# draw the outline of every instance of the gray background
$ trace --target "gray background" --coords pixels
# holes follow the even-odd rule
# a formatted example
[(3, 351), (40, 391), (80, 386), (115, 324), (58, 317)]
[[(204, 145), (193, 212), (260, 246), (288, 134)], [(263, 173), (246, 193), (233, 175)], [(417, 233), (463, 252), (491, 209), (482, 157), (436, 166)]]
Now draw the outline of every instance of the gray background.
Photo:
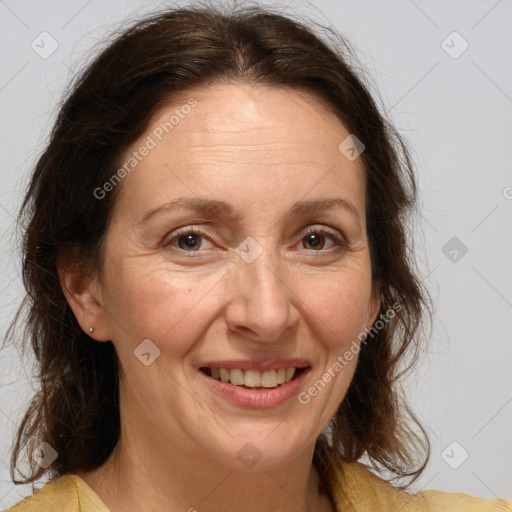
[[(423, 477), (412, 487), (463, 492), (492, 499), (497, 496), (512, 499), (512, 392), (511, 375), (512, 279), (511, 263), (512, 159), (512, 66), (512, 2), (508, 0), (443, 2), (420, 0), (366, 1), (324, 0), (308, 4), (301, 1), (276, 3), (291, 12), (304, 13), (323, 24), (332, 24), (351, 41), (381, 98), (389, 117), (408, 140), (418, 172), (422, 217), (416, 228), (416, 248), (424, 281), (435, 299), (436, 311), (431, 341), (416, 371), (407, 381), (406, 390), (414, 410), (429, 429), (432, 443), (432, 459)], [(82, 0), (72, 1), (0, 0), (0, 101), (2, 115), (0, 121), (0, 231), (2, 235), (0, 258), (0, 336), (4, 333), (22, 295), (16, 239), (13, 234), (14, 219), (29, 172), (49, 133), (63, 87), (116, 23), (164, 4), (153, 2)], [(15, 428), (30, 398), (32, 373), (29, 359), (22, 362), (11, 348), (0, 353), (0, 454), (0, 508), (6, 508), (32, 492), (29, 487), (13, 486), (8, 473), (9, 451)], [(59, 46), (47, 59), (38, 54), (52, 49), (52, 40), (40, 33), (47, 31)]]

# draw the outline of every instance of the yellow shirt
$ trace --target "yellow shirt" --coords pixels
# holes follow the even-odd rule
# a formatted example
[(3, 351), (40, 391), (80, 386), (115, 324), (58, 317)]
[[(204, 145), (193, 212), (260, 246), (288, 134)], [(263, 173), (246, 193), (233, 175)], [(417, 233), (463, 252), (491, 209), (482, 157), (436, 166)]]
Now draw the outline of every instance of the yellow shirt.
[[(464, 512), (485, 512), (512, 511), (512, 500), (496, 499), (491, 501), (459, 493), (451, 493), (436, 491), (424, 491), (414, 495), (398, 490), (369, 471), (359, 463), (343, 464), (343, 471), (336, 471), (336, 478), (338, 485), (334, 487), (333, 491), (336, 508), (339, 512)], [(110, 512), (92, 489), (79, 476), (70, 474), (62, 476), (54, 482), (46, 484), (38, 491), (9, 509), (5, 512)]]

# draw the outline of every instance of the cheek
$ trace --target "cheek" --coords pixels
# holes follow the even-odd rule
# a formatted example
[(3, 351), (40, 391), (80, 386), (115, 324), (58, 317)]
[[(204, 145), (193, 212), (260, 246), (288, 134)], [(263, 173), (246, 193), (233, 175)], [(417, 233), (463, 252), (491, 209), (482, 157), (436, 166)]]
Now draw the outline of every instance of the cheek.
[(119, 267), (110, 274), (109, 303), (113, 341), (118, 351), (133, 353), (134, 349), (145, 339), (149, 339), (159, 347), (163, 353), (174, 355), (183, 354), (201, 337), (211, 315), (212, 306), (215, 302), (215, 294), (220, 289), (222, 274), (187, 274), (155, 267), (150, 271), (140, 271), (150, 267), (146, 265), (137, 269), (133, 266)]
[(342, 346), (365, 328), (368, 317), (369, 307), (371, 296), (371, 280), (362, 271), (346, 272), (341, 272), (314, 279), (301, 279), (297, 287), (297, 295), (305, 304), (304, 312), (309, 311), (309, 315), (313, 320), (316, 316), (318, 326), (325, 334), (324, 339), (329, 340), (330, 344)]

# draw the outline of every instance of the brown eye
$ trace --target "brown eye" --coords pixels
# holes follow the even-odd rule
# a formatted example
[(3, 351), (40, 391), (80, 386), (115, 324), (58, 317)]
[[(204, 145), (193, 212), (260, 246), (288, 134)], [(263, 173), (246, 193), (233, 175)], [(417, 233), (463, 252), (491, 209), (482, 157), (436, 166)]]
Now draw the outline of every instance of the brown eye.
[(305, 240), (305, 244), (311, 246), (309, 247), (304, 247), (310, 249), (311, 248), (314, 250), (320, 250), (324, 248), (325, 244), (325, 237), (323, 234), (317, 233), (307, 235), (304, 239)]
[[(167, 239), (163, 244), (164, 247), (168, 248), (174, 252), (191, 255), (194, 253), (199, 253), (206, 249), (212, 248), (213, 246), (206, 234), (201, 232), (202, 231), (192, 228), (188, 228), (179, 230), (172, 236)], [(208, 247), (208, 243), (210, 243), (212, 247)]]
[(183, 250), (190, 250), (197, 251), (201, 244), (200, 239), (201, 235), (194, 233), (183, 235), (177, 238), (178, 243), (178, 247)]
[[(346, 246), (346, 242), (343, 236), (337, 232), (333, 232), (323, 229), (316, 229), (312, 228), (307, 231), (306, 235), (302, 240), (302, 247), (310, 251), (315, 252), (327, 252), (327, 249), (336, 248), (341, 248)], [(322, 250), (326, 248), (326, 251)], [(330, 245), (325, 246), (330, 243)]]

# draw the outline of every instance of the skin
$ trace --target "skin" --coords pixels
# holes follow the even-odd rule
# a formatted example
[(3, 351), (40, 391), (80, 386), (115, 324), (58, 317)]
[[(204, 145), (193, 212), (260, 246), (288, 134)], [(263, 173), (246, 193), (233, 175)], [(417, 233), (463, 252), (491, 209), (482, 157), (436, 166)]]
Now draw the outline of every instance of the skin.
[[(355, 370), (356, 356), (305, 406), (295, 397), (276, 407), (257, 410), (235, 405), (206, 385), (196, 366), (203, 360), (297, 357), (309, 359), (312, 367), (300, 391), (305, 391), (328, 370), (365, 328), (370, 328), (378, 314), (379, 300), (372, 287), (370, 257), (365, 226), (365, 170), (361, 158), (350, 162), (337, 147), (350, 133), (320, 99), (305, 91), (227, 82), (190, 89), (157, 112), (150, 128), (131, 149), (137, 150), (157, 126), (192, 96), (198, 103), (122, 181), (106, 237), (104, 267), (98, 274), (81, 271), (59, 264), (62, 287), (81, 327), (100, 342), (112, 340), (120, 361), (121, 439), (107, 462), (96, 471), (78, 473), (112, 511), (231, 511), (333, 511), (329, 498), (318, 491), (319, 477), (312, 463), (315, 442), (342, 402)], [(219, 217), (183, 208), (153, 216), (145, 223), (140, 221), (148, 212), (178, 197), (198, 197), (231, 203), (239, 218)], [(286, 215), (298, 200), (342, 198), (353, 204), (360, 218), (341, 207), (314, 212), (298, 217)], [(147, 367), (134, 354), (134, 350), (147, 338), (160, 349), (160, 355)], [(249, 235), (262, 247), (263, 253), (249, 264), (235, 250)], [(257, 447), (262, 458), (252, 467), (243, 466), (236, 454), (248, 441)], [(192, 226), (205, 233), (192, 241), (194, 251), (174, 235), (177, 229)], [(341, 234), (346, 242), (341, 246), (322, 229)], [(317, 246), (308, 243), (310, 226), (317, 235)]]

